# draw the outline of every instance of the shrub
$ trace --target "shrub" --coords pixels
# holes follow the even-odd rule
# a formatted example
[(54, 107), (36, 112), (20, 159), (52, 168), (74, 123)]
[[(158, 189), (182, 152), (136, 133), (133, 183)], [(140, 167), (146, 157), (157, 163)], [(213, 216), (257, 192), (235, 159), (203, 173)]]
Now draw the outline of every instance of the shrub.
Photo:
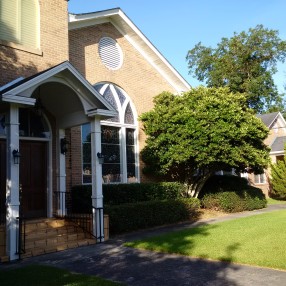
[(197, 218), (197, 211), (200, 206), (199, 200), (194, 198), (189, 198), (187, 199), (158, 201), (158, 200), (124, 204), (120, 205), (107, 205), (105, 208), (105, 213), (109, 215), (110, 225), (110, 233), (114, 235), (115, 234), (131, 231), (167, 224), (174, 223), (186, 220)]
[(270, 181), (271, 185), (271, 190), (270, 195), (271, 197), (276, 199), (285, 200), (286, 198), (286, 182), (285, 178), (286, 174), (286, 160), (284, 157), (284, 160), (278, 160), (276, 164), (272, 164), (271, 167), (271, 177)]
[[(127, 203), (133, 203), (145, 201), (158, 200), (165, 200), (178, 199), (183, 197), (185, 193), (185, 188), (182, 184), (174, 182), (163, 182), (161, 183), (144, 183), (122, 184), (113, 184), (103, 185), (103, 189), (104, 205), (117, 205)], [(91, 193), (92, 195), (91, 185), (80, 185), (72, 187), (72, 210), (75, 212), (86, 212), (87, 210), (91, 210)]]
[(185, 189), (184, 185), (176, 182), (162, 182), (160, 183), (144, 183), (122, 184), (113, 184), (103, 185), (103, 189), (104, 203), (109, 204), (116, 205), (124, 203), (132, 203), (145, 201), (158, 200), (162, 200), (177, 199), (182, 197)]
[(227, 212), (239, 212), (247, 210), (252, 210), (257, 209), (264, 208), (267, 204), (265, 196), (261, 189), (249, 185), (246, 179), (235, 176), (212, 176), (206, 183), (201, 193), (202, 196), (201, 201), (203, 207), (208, 209), (212, 209)]

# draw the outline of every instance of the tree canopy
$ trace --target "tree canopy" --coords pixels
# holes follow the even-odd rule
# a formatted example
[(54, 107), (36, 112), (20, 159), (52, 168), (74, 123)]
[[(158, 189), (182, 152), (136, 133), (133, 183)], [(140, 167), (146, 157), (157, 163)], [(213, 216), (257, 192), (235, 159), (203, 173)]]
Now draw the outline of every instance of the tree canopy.
[(154, 109), (141, 115), (140, 119), (143, 124), (143, 128), (147, 136), (146, 145), (141, 153), (143, 161), (146, 163), (145, 172), (163, 175), (171, 179), (183, 182), (188, 186), (192, 196), (197, 196), (205, 181), (216, 171), (235, 168), (238, 173), (244, 171), (261, 173), (263, 169), (268, 163), (269, 151), (263, 141), (268, 136), (268, 130), (259, 118), (255, 116), (253, 111), (242, 104), (246, 99), (244, 95), (231, 93), (228, 88), (212, 88), (200, 87), (178, 96), (164, 91), (154, 99)]
[(189, 51), (186, 57), (188, 64), (189, 72), (200, 81), (205, 81), (208, 87), (229, 87), (232, 92), (238, 92), (247, 94), (247, 105), (259, 113), (269, 111), (283, 111), (283, 95), (278, 93), (278, 89), (274, 83), (273, 76), (277, 71), (277, 61), (285, 62), (286, 53), (286, 41), (280, 40), (278, 31), (266, 29), (261, 25), (257, 25), (254, 29), (250, 28), (248, 32), (243, 31), (239, 34), (235, 33), (233, 37), (229, 38), (222, 38), (220, 43), (218, 43), (216, 48), (206, 47), (199, 42), (194, 48)]

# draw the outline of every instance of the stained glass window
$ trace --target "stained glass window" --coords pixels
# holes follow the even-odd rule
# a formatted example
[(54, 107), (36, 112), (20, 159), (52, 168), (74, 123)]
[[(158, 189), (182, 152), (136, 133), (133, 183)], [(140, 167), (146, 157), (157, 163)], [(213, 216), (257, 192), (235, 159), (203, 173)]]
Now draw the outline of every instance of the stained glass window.
[[(102, 165), (102, 175), (103, 183), (117, 183), (138, 182), (138, 162), (136, 132), (136, 122), (133, 110), (130, 103), (130, 99), (126, 93), (118, 86), (108, 83), (100, 83), (95, 86), (95, 88), (118, 112), (118, 117), (101, 121), (101, 152), (104, 156), (104, 162)], [(83, 183), (91, 183), (91, 175), (90, 136), (90, 124), (86, 124), (82, 126), (82, 137), (83, 179)]]
[(132, 110), (130, 106), (130, 104), (129, 102), (125, 111), (125, 117), (124, 122), (127, 124), (134, 124), (134, 118)]

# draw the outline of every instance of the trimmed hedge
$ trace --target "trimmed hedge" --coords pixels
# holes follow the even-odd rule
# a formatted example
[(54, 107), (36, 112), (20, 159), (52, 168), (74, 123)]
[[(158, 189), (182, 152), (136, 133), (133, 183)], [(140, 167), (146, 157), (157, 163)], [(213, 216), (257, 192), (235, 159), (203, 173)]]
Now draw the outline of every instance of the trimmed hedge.
[(213, 176), (208, 180), (200, 194), (201, 198), (201, 203), (204, 208), (217, 210), (227, 212), (240, 212), (242, 211), (260, 209), (266, 207), (267, 203), (265, 196), (261, 189), (249, 185), (246, 179), (234, 176)]
[(125, 204), (119, 205), (109, 205), (105, 206), (105, 213), (109, 215), (110, 223), (110, 233), (111, 235), (123, 233), (151, 227), (174, 223), (187, 220), (194, 219), (198, 216), (197, 210), (200, 208), (200, 200), (193, 198), (189, 198), (187, 199), (157, 201), (159, 200)]
[[(103, 195), (104, 205), (118, 205), (128, 203), (133, 203), (145, 201), (160, 200), (171, 200), (178, 199), (183, 197), (185, 192), (185, 188), (182, 184), (174, 182), (163, 182), (161, 183), (143, 183), (121, 184), (113, 184), (103, 185)], [(79, 185), (72, 187), (71, 191), (72, 201), (72, 210), (75, 212), (84, 212), (87, 210), (91, 210), (91, 185)]]

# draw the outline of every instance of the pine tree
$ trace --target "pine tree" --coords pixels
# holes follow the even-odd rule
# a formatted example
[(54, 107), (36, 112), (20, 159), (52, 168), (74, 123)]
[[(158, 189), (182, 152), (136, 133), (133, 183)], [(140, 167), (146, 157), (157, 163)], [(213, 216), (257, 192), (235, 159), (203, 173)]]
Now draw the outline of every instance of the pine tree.
[[(271, 193), (272, 197), (279, 199), (286, 200), (286, 159), (284, 155), (284, 159), (280, 160), (275, 163), (271, 165), (271, 180), (270, 178), (271, 186)], [(284, 146), (284, 152), (286, 151)]]

